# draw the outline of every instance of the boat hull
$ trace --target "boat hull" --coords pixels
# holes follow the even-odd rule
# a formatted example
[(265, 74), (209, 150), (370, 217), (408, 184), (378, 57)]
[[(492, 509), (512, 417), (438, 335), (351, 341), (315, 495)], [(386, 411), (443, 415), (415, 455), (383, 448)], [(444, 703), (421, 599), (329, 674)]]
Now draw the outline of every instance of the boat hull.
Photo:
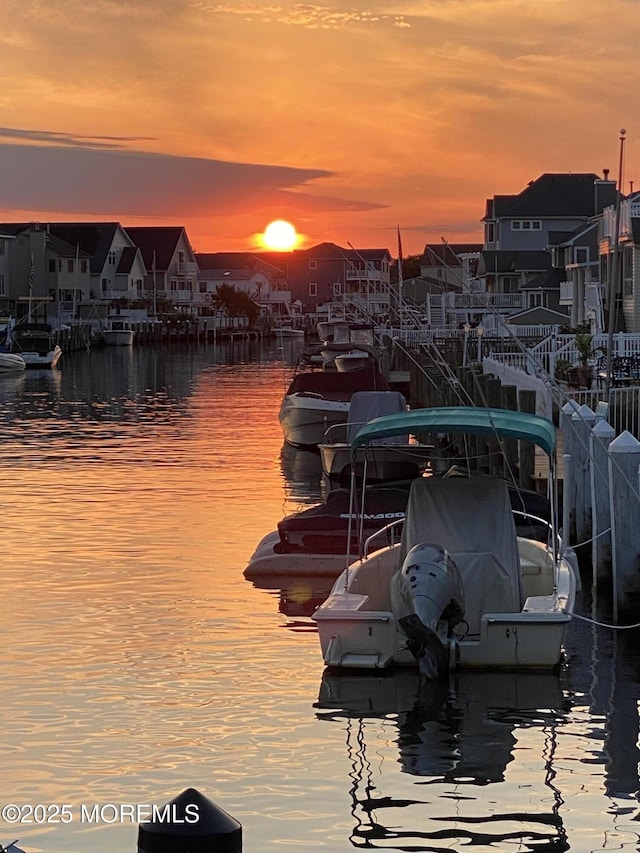
[(26, 367), (26, 362), (21, 356), (11, 353), (0, 353), (0, 374), (5, 373), (12, 373), (24, 371)]
[[(433, 454), (433, 447), (416, 444), (405, 444), (401, 445), (379, 445), (366, 448), (366, 473), (368, 482), (378, 482), (409, 479), (419, 476), (424, 472)], [(319, 446), (323, 472), (332, 482), (345, 483), (350, 479), (352, 459), (350, 446), (346, 443), (329, 443), (323, 442)], [(360, 479), (364, 476), (365, 462), (365, 452), (359, 452), (354, 461), (355, 476)]]
[[(554, 590), (552, 560), (544, 544), (518, 538), (523, 587), (527, 592), (521, 610), (508, 613), (484, 613), (480, 620), (479, 634), (471, 638), (456, 636), (451, 642), (449, 650), (449, 669), (514, 669), (551, 670), (559, 665), (563, 657), (563, 640), (573, 612), (576, 584), (573, 566), (569, 560), (561, 559), (557, 574), (557, 585)], [(417, 666), (418, 662), (407, 646), (407, 637), (402, 631), (393, 609), (389, 591), (392, 576), (396, 569), (400, 545), (395, 545), (376, 552), (346, 569), (336, 581), (328, 598), (311, 616), (316, 623), (325, 666), (340, 669), (388, 669), (397, 666)]]
[(103, 343), (108, 346), (131, 346), (134, 341), (134, 330), (103, 330), (102, 335)]
[(330, 426), (347, 423), (350, 403), (346, 401), (337, 401), (295, 394), (285, 396), (282, 402), (279, 414), (279, 419), (283, 432), (285, 441), (293, 446), (302, 447), (316, 446), (323, 440), (325, 432)]
[(26, 369), (51, 369), (56, 367), (62, 355), (62, 351), (59, 346), (55, 346), (54, 349), (44, 354), (35, 352), (24, 351), (20, 354), (25, 363)]

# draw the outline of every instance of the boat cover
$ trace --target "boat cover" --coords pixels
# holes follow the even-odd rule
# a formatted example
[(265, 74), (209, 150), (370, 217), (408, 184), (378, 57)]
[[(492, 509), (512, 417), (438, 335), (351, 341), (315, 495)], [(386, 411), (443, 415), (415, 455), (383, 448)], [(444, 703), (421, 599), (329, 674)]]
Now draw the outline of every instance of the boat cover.
[(332, 399), (339, 399), (350, 400), (353, 394), (358, 391), (365, 390), (369, 391), (378, 390), (391, 391), (391, 387), (385, 377), (378, 370), (367, 368), (344, 373), (325, 371), (311, 371), (298, 373), (287, 390), (287, 395), (308, 393), (320, 395)]
[(402, 433), (417, 434), (463, 433), (492, 435), (509, 437), (532, 442), (538, 446), (549, 456), (553, 455), (556, 443), (556, 429), (551, 421), (540, 416), (523, 412), (500, 409), (469, 406), (467, 407), (438, 407), (412, 410), (394, 415), (388, 415), (370, 422), (360, 430), (352, 445), (353, 449), (370, 441)]
[[(278, 553), (299, 552), (333, 554), (346, 554), (350, 511), (350, 491), (346, 489), (336, 489), (330, 492), (325, 503), (284, 518), (277, 524), (280, 540), (276, 547)], [(372, 487), (365, 492), (364, 519), (364, 534), (365, 538), (391, 522), (404, 517), (409, 491), (409, 484), (390, 487)], [(351, 528), (351, 553), (358, 553), (359, 493)]]
[(519, 559), (516, 534), (508, 487), (504, 480), (492, 477), (470, 478), (455, 477), (437, 478), (416, 478), (411, 487), (403, 529), (398, 568), (412, 547), (420, 543), (433, 543), (443, 546), (454, 559), (463, 581), (465, 613), (470, 635), (479, 634), (482, 613), (520, 612), (522, 603)]
[[(347, 424), (347, 442), (351, 444), (356, 434), (362, 426), (373, 419), (384, 415), (402, 412), (406, 410), (406, 398), (398, 391), (357, 391), (352, 395)], [(374, 441), (373, 444), (408, 444), (408, 435), (404, 434)]]

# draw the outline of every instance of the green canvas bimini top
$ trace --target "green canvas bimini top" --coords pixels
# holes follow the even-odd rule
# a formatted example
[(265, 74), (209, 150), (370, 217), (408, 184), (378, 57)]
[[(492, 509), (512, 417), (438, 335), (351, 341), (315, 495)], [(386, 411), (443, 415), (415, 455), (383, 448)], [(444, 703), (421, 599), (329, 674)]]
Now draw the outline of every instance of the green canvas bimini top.
[(529, 441), (541, 448), (550, 457), (554, 454), (556, 443), (556, 429), (551, 421), (537, 415), (511, 410), (468, 406), (470, 407), (440, 407), (417, 409), (376, 418), (366, 424), (358, 431), (351, 444), (352, 451), (372, 441), (400, 434), (443, 433), (457, 433), (487, 434)]

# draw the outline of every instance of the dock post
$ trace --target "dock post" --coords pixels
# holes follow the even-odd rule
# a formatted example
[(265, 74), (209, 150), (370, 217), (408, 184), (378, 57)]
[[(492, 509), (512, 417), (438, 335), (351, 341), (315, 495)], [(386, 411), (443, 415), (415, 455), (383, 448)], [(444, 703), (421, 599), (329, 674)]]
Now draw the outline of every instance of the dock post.
[(637, 600), (640, 592), (640, 574), (638, 570), (638, 556), (640, 552), (640, 526), (638, 522), (638, 468), (640, 464), (640, 443), (629, 431), (625, 431), (609, 444), (608, 471), (609, 475), (612, 553), (613, 613), (616, 620), (621, 613), (630, 611), (632, 603)]
[(591, 431), (590, 440), (591, 470), (590, 481), (592, 513), (592, 536), (591, 551), (592, 573), (592, 586), (595, 590), (611, 580), (611, 526), (610, 493), (608, 470), (608, 448), (615, 435), (615, 430), (605, 419), (597, 422)]
[(575, 544), (576, 540), (575, 509), (575, 479), (573, 475), (574, 467), (574, 456), (575, 434), (572, 421), (573, 414), (580, 408), (575, 400), (569, 400), (561, 409), (559, 415), (559, 428), (562, 434), (564, 452), (566, 457), (563, 478), (563, 505), (568, 514), (563, 515), (563, 537), (567, 543)]
[(158, 808), (158, 817), (154, 820), (139, 824), (137, 853), (200, 853), (242, 853), (242, 828), (241, 824), (195, 789), (189, 788), (165, 805)]
[(596, 414), (587, 406), (583, 404), (572, 416), (571, 421), (574, 433), (574, 441), (572, 452), (573, 479), (575, 499), (574, 507), (575, 515), (576, 540), (575, 545), (579, 546), (591, 538), (591, 499), (590, 476), (591, 461), (590, 454), (590, 434), (596, 422)]

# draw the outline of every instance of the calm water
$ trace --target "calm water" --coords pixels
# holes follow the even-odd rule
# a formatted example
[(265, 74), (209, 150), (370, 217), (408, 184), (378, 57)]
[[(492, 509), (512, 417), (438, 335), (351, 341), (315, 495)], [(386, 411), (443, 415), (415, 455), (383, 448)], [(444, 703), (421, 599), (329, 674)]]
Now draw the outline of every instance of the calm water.
[(284, 450), (276, 413), (296, 352), (238, 343), (234, 348), (165, 351), (110, 349), (69, 357), (57, 373), (0, 378), (0, 487), (3, 515), (0, 803), (70, 805), (70, 824), (0, 824), (0, 845), (18, 838), (26, 852), (105, 853), (136, 850), (137, 822), (82, 823), (81, 805), (164, 804), (188, 787), (195, 787), (231, 814), (243, 825), (245, 853), (316, 850), (343, 853), (359, 848), (432, 851), (562, 851), (637, 850), (638, 842), (638, 638), (574, 622), (569, 639), (570, 662), (560, 677), (460, 676), (446, 686), (428, 687), (412, 673), (388, 677), (332, 678), (325, 676), (309, 611), (324, 591), (301, 584), (286, 590), (257, 588), (242, 577), (255, 544), (285, 514), (319, 501), (319, 461), (314, 455)]

